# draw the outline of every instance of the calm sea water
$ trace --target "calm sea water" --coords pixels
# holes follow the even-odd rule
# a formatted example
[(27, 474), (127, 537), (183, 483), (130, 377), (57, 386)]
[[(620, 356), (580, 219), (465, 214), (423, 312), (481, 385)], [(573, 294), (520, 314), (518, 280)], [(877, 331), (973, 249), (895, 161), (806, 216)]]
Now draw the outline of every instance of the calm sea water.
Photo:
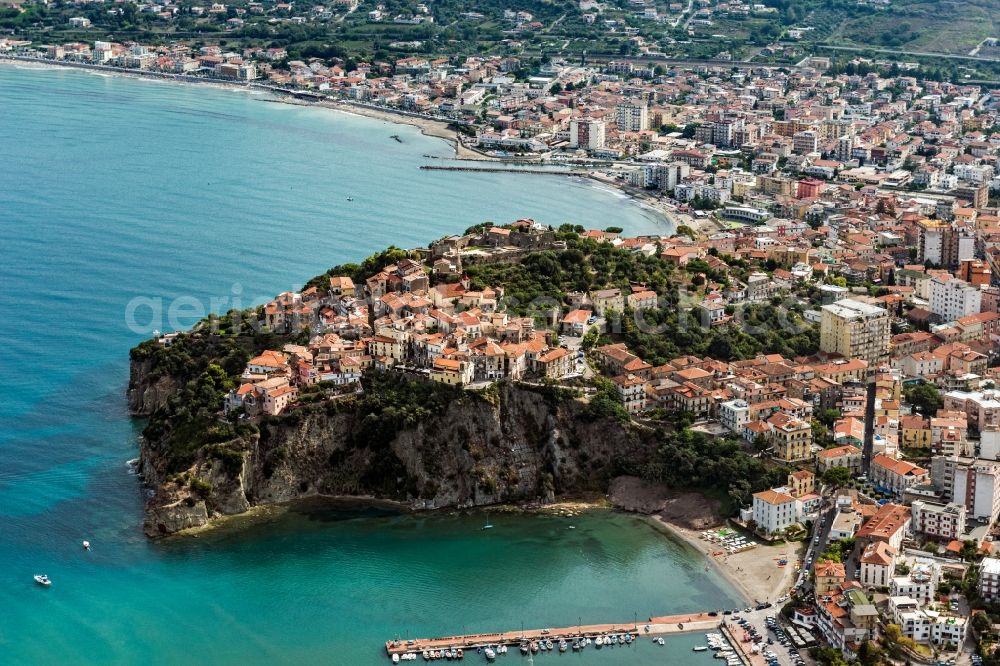
[[(549, 224), (619, 225), (634, 233), (667, 230), (646, 211), (609, 192), (567, 179), (419, 171), (425, 154), (448, 156), (447, 145), (409, 128), (321, 110), (270, 103), (240, 92), (3, 65), (0, 69), (0, 367), (5, 387), (0, 405), (0, 663), (386, 663), (379, 646), (386, 638), (532, 626), (598, 622), (731, 605), (735, 596), (685, 548), (665, 540), (638, 519), (599, 512), (580, 517), (493, 516), (494, 530), (480, 531), (482, 516), (403, 516), (366, 510), (304, 506), (279, 517), (193, 539), (150, 543), (140, 534), (142, 489), (124, 465), (135, 453), (139, 424), (126, 414), (127, 351), (151, 329), (190, 325), (202, 310), (249, 304), (292, 287), (335, 263), (354, 260), (392, 243), (408, 248), (487, 219), (502, 222), (528, 216)], [(646, 643), (634, 648), (564, 657), (587, 663), (687, 663), (698, 637), (680, 637), (661, 648)], [(54, 579), (52, 589), (39, 589), (30, 577), (44, 571)], [(95, 545), (89, 554), (79, 548), (85, 537)]]

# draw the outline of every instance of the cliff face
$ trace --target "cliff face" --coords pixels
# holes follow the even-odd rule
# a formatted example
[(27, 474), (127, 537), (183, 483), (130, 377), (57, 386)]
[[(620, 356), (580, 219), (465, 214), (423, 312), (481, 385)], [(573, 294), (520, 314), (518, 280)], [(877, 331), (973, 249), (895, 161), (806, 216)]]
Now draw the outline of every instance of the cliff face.
[(157, 375), (152, 372), (152, 359), (132, 360), (130, 367), (130, 378), (127, 394), (129, 412), (135, 416), (149, 416), (158, 408), (164, 406), (169, 399), (179, 389), (179, 383), (172, 377), (168, 375)]
[[(582, 417), (583, 401), (532, 388), (504, 383), (482, 394), (460, 393), (442, 410), (384, 438), (360, 439), (358, 432), (371, 432), (371, 420), (385, 417), (359, 411), (353, 403), (296, 412), (260, 425), (259, 430), (223, 444), (226, 454), (218, 455), (219, 446), (204, 447), (186, 472), (167, 474), (164, 441), (144, 441), (141, 446), (142, 474), (155, 493), (147, 503), (145, 531), (153, 537), (204, 524), (216, 516), (242, 513), (251, 507), (318, 495), (370, 497), (401, 501), (416, 509), (480, 506), (503, 502), (550, 501), (558, 494), (586, 490), (604, 491), (611, 478), (620, 471), (617, 460), (640, 460), (656, 448), (653, 434), (636, 426), (605, 419), (591, 422)], [(154, 409), (164, 386), (159, 381), (135, 393), (137, 406)], [(141, 368), (135, 380), (142, 383)]]

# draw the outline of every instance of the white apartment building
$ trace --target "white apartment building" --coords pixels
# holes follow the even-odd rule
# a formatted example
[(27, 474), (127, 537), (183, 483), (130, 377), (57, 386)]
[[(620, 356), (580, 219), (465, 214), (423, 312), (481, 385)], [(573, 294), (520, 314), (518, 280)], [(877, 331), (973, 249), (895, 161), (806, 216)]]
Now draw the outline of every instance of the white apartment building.
[(798, 522), (801, 514), (801, 503), (795, 498), (779, 489), (771, 489), (753, 494), (753, 500), (751, 517), (763, 533), (770, 535), (777, 533)]
[(1000, 460), (1000, 429), (995, 429), (985, 430), (980, 433), (980, 458), (992, 460)]
[(649, 119), (648, 106), (644, 101), (632, 100), (625, 100), (616, 105), (615, 112), (616, 124), (620, 132), (636, 132), (649, 129)]
[(890, 598), (890, 608), (894, 623), (899, 625), (903, 636), (910, 638), (919, 643), (945, 646), (946, 645), (959, 646), (965, 641), (968, 625), (968, 618), (919, 607), (917, 600), (902, 596)]
[(673, 162), (666, 164), (661, 164), (657, 165), (657, 181), (661, 190), (668, 191), (674, 190), (681, 181), (689, 175), (690, 171), (690, 166), (683, 162)]
[(966, 529), (967, 510), (963, 503), (939, 503), (916, 500), (911, 503), (911, 528), (914, 533), (921, 534), (943, 541), (948, 541), (959, 539)]
[(897, 550), (886, 541), (872, 541), (864, 550), (861, 557), (860, 575), (859, 579), (862, 585), (876, 588), (889, 586), (895, 570)]
[(722, 425), (730, 431), (738, 434), (742, 433), (744, 425), (749, 422), (749, 405), (745, 400), (739, 399), (733, 399), (719, 404), (719, 419)]
[(972, 465), (957, 465), (954, 470), (952, 501), (964, 505), (971, 519), (992, 522), (996, 521), (1000, 512), (1000, 464), (993, 461), (976, 460)]
[(984, 558), (980, 564), (979, 575), (979, 592), (983, 599), (989, 602), (1000, 600), (1000, 559), (992, 558)]
[(642, 411), (646, 405), (646, 381), (632, 374), (615, 377), (612, 381), (615, 383), (621, 401), (626, 410), (630, 414), (636, 414)]
[(931, 280), (930, 287), (930, 311), (942, 321), (953, 321), (966, 316), (979, 313), (981, 308), (981, 292), (979, 288), (956, 278), (951, 278), (946, 280), (936, 277)]
[(966, 413), (969, 425), (982, 432), (1000, 426), (1000, 392), (993, 390), (973, 392), (959, 391), (948, 391), (943, 395), (944, 403), (944, 409), (962, 411)]
[(988, 165), (962, 164), (955, 164), (953, 171), (954, 175), (959, 179), (973, 184), (980, 185), (987, 183), (993, 178), (994, 170), (992, 166)]
[(894, 576), (890, 583), (890, 595), (894, 597), (908, 597), (914, 599), (921, 605), (929, 603), (935, 599), (940, 578), (940, 565), (932, 559), (926, 558), (914, 558), (904, 562), (910, 569), (909, 573), (903, 576)]
[(570, 128), (569, 146), (573, 148), (582, 148), (588, 150), (598, 150), (604, 148), (606, 144), (606, 121), (588, 118), (571, 119)]

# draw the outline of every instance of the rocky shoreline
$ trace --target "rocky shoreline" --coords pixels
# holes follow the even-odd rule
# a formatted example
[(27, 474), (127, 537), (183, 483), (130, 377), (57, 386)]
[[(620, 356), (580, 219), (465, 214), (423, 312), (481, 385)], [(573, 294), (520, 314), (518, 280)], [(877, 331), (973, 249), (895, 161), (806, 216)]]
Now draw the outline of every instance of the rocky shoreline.
[[(532, 387), (503, 382), (486, 396), (467, 391), (441, 412), (392, 434), (386, 442), (355, 441), (364, 416), (353, 406), (297, 412), (261, 424), (255, 433), (248, 430), (232, 441), (202, 447), (182, 470), (173, 466), (167, 433), (171, 423), (156, 415), (161, 438), (141, 438), (139, 472), (153, 494), (146, 503), (144, 530), (149, 537), (159, 537), (207, 525), (226, 516), (245, 514), (254, 507), (278, 505), (304, 498), (335, 497), (395, 502), (409, 510), (460, 509), (506, 504), (543, 506), (564, 498), (601, 496), (619, 470), (619, 457), (638, 461), (652, 453), (657, 443), (651, 433), (630, 423), (602, 420), (591, 422), (580, 416), (585, 403), (575, 398), (552, 399)], [(183, 384), (178, 379), (156, 373), (149, 364), (134, 358), (128, 395), (131, 412), (138, 417), (154, 415)]]

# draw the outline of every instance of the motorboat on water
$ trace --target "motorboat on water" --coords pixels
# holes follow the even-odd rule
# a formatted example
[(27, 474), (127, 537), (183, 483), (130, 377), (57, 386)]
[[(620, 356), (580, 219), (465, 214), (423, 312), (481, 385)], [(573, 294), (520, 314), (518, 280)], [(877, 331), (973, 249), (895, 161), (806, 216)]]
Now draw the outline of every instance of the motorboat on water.
[(695, 652), (703, 652), (708, 650), (708, 646), (695, 646), (691, 649)]
[(400, 655), (398, 654), (393, 654), (391, 658), (391, 659), (394, 664), (398, 664), (400, 661)]
[(663, 637), (658, 637), (656, 640), (657, 644), (661, 646), (665, 645), (665, 641)]
[(552, 640), (548, 638), (545, 642), (545, 648), (550, 651), (554, 649), (554, 644)]
[(560, 640), (559, 645), (559, 650), (560, 652), (564, 652), (568, 649), (568, 645), (566, 641), (564, 640)]
[(39, 584), (43, 586), (47, 587), (51, 585), (51, 581), (47, 575), (43, 574), (34, 575), (34, 580)]
[(493, 661), (496, 657), (496, 653), (493, 648), (487, 647), (484, 651), (484, 655), (487, 661)]
[(82, 543), (83, 548), (86, 550), (90, 550), (91, 546), (89, 541), (84, 540)]
[(529, 653), (530, 649), (530, 645), (526, 642), (522, 641), (520, 644), (519, 648), (521, 653), (525, 655)]

